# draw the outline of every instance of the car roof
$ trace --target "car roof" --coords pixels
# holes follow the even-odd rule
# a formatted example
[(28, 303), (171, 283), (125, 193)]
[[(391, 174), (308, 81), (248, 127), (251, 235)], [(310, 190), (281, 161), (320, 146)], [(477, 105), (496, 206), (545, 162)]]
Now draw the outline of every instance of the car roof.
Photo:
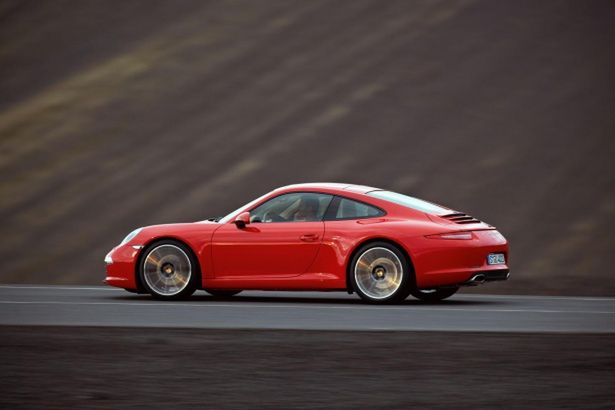
[(344, 183), (301, 183), (286, 186), (278, 188), (278, 190), (287, 190), (291, 191), (304, 189), (315, 190), (331, 190), (348, 191), (362, 194), (381, 189), (368, 186)]

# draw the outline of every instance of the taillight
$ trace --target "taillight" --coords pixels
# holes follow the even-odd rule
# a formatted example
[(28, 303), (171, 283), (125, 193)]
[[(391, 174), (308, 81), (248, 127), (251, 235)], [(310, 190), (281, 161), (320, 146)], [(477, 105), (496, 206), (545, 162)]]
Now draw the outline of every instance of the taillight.
[(435, 239), (458, 240), (470, 240), (474, 237), (472, 233), (467, 231), (465, 232), (457, 232), (445, 233), (441, 234), (427, 235), (426, 237), (431, 239)]

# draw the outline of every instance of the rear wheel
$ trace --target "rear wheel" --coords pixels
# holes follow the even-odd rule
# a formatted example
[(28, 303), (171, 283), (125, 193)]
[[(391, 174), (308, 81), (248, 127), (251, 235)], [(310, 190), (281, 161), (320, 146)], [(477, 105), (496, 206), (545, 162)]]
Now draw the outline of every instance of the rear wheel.
[(222, 290), (208, 289), (204, 289), (206, 292), (213, 296), (220, 297), (230, 297), (240, 293), (242, 291), (240, 290)]
[(397, 247), (386, 242), (372, 242), (361, 247), (353, 258), (350, 265), (350, 277), (353, 288), (363, 300), (372, 303), (384, 304), (401, 302), (408, 296), (413, 281), (412, 272), (405, 256)]
[(154, 297), (160, 299), (179, 299), (192, 295), (196, 289), (199, 276), (198, 265), (190, 249), (182, 243), (174, 241), (160, 241), (149, 246), (145, 251), (139, 267), (139, 275), (144, 288)]
[(449, 287), (451, 288), (429, 289), (425, 289), (421, 290), (417, 289), (413, 290), (411, 293), (414, 297), (420, 300), (428, 302), (434, 302), (443, 300), (455, 294), (459, 289), (459, 287)]

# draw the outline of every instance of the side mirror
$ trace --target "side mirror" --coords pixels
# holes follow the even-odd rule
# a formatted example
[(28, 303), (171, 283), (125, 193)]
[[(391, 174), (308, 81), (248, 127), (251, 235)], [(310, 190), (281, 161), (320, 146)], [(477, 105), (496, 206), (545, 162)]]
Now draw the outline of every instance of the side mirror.
[(250, 223), (250, 213), (248, 212), (244, 212), (240, 214), (235, 218), (234, 222), (237, 227), (237, 228), (241, 229), (245, 228), (246, 225)]

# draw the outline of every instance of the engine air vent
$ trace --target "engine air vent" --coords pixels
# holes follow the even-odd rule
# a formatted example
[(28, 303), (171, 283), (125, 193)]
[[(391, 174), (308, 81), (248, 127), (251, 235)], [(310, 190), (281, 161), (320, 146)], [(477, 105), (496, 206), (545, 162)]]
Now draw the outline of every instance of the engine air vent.
[(482, 222), (478, 220), (477, 219), (469, 215), (462, 213), (450, 213), (452, 214), (440, 215), (440, 217), (441, 217), (455, 223), (460, 224), (468, 224), (478, 223)]

